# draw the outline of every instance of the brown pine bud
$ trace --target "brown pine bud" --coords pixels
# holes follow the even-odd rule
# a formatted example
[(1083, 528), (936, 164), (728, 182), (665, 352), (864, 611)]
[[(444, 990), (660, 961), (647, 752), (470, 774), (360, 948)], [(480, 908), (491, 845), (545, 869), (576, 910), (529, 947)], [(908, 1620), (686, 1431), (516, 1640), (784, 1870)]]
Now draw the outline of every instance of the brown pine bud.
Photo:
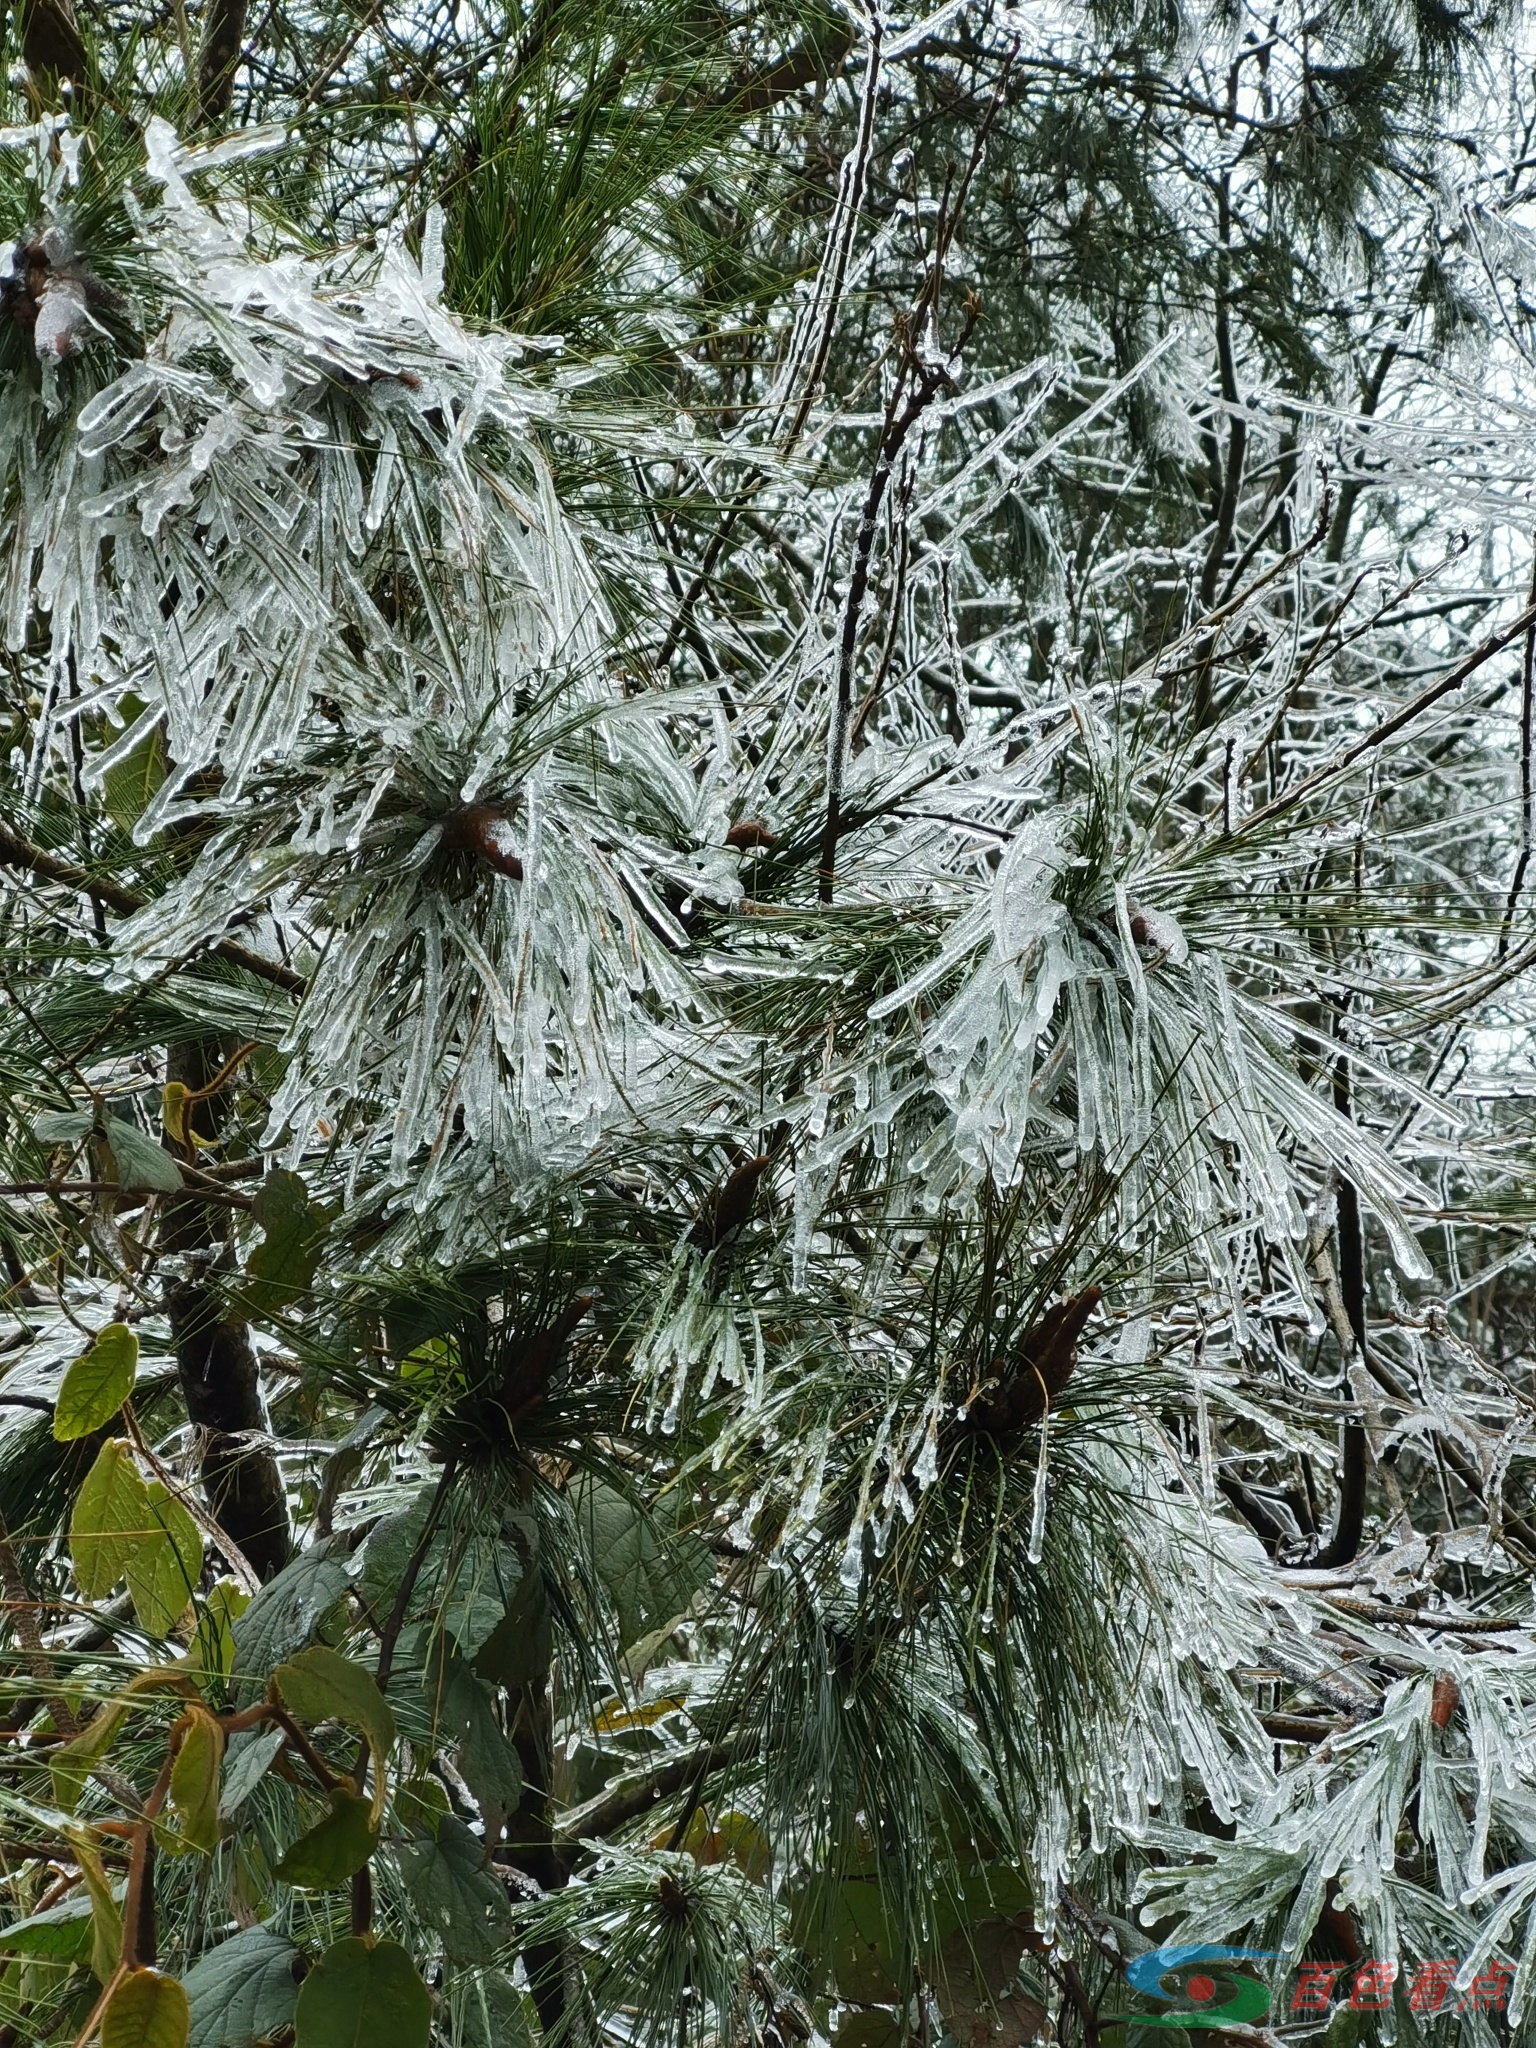
[(1459, 1701), (1459, 1685), (1454, 1675), (1447, 1670), (1436, 1674), (1432, 1692), (1430, 1714), (1431, 1724), (1442, 1731), (1447, 1728), (1456, 1711)]
[(1038, 1422), (1056, 1405), (1076, 1366), (1078, 1339), (1102, 1297), (1102, 1288), (1093, 1284), (1076, 1295), (1055, 1304), (1023, 1333), (1014, 1356), (998, 1362), (993, 1376), (969, 1405), (965, 1420), (995, 1436), (1003, 1436), (1023, 1426)]
[(738, 850), (770, 850), (778, 844), (778, 838), (761, 819), (747, 818), (732, 826), (725, 836), (725, 845)]
[(552, 1325), (532, 1336), (514, 1366), (506, 1373), (497, 1400), (512, 1427), (541, 1403), (571, 1335), (595, 1303), (596, 1297), (588, 1293), (573, 1297)]
[(447, 851), (472, 853), (500, 873), (514, 880), (523, 880), (523, 864), (514, 849), (515, 843), (510, 823), (512, 805), (485, 803), (464, 806), (444, 817), (440, 825), (440, 842)]
[(734, 1167), (717, 1189), (688, 1234), (688, 1241), (703, 1250), (715, 1250), (736, 1234), (746, 1222), (754, 1205), (758, 1184), (769, 1163), (769, 1155), (765, 1154), (745, 1160)]

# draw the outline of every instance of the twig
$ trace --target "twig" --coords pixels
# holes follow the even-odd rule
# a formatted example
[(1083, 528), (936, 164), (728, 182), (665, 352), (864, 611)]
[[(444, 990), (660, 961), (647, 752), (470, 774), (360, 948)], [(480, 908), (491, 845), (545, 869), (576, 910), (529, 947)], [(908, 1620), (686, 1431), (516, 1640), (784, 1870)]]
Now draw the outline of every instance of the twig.
[(4, 1588), (16, 1633), (21, 1640), (32, 1677), (45, 1688), (45, 1698), (56, 1727), (66, 1736), (76, 1735), (79, 1725), (72, 1708), (59, 1692), (57, 1675), (33, 1616), (34, 1602), (24, 1579), (5, 1520), (0, 1515), (0, 1582)]
[[(65, 1196), (86, 1195), (110, 1195), (149, 1199), (167, 1191), (141, 1187), (127, 1182), (105, 1181), (44, 1181), (13, 1182), (0, 1185), (0, 1196), (31, 1195)], [(246, 1210), (253, 1207), (253, 1198), (231, 1190), (204, 1187), (199, 1183), (188, 1183), (188, 1192), (195, 1193), (197, 1199), (218, 1206)]]
[(1277, 818), (1345, 772), (1359, 759), (1397, 734), (1528, 631), (1536, 621), (1536, 604), (1530, 604), (1504, 629), (1485, 640), (1450, 671), (1359, 740), (1344, 749), (1293, 786), (1241, 820), (1233, 837), (1237, 838)]
[[(116, 883), (91, 874), (87, 869), (51, 854), (9, 827), (0, 823), (0, 864), (29, 870), (41, 879), (83, 894), (122, 915), (130, 915), (145, 907), (149, 899)], [(221, 940), (209, 947), (211, 953), (291, 994), (303, 995), (306, 985), (304, 976), (231, 940)]]
[(1336, 1594), (1324, 1594), (1325, 1603), (1341, 1612), (1363, 1619), (1443, 1633), (1472, 1634), (1512, 1633), (1536, 1628), (1536, 1621), (1436, 1613), (1397, 1607)]

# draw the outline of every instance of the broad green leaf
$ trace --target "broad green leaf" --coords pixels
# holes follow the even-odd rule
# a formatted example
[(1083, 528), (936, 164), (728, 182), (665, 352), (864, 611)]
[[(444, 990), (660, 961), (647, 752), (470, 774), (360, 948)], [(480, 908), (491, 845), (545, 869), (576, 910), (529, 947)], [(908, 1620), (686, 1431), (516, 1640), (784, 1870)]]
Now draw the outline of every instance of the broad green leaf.
[(194, 1651), (197, 1665), (206, 1676), (224, 1678), (229, 1676), (235, 1653), (234, 1622), (250, 1604), (251, 1596), (232, 1579), (224, 1578), (214, 1583), (199, 1611)]
[(33, 1138), (40, 1144), (53, 1145), (75, 1143), (89, 1135), (95, 1124), (94, 1112), (86, 1111), (44, 1112), (35, 1118), (32, 1125)]
[(149, 1633), (166, 1636), (189, 1604), (201, 1573), (204, 1549), (202, 1535), (187, 1509), (156, 1479), (145, 1488), (150, 1521), (148, 1537), (130, 1553), (125, 1571), (137, 1619)]
[(132, 1393), (139, 1352), (138, 1338), (132, 1329), (117, 1321), (102, 1328), (87, 1351), (74, 1361), (67, 1370), (56, 1399), (53, 1432), (57, 1441), (71, 1441), (90, 1434), (109, 1423)]
[(422, 1921), (437, 1932), (450, 1961), (460, 1963), (488, 1962), (504, 1939), (511, 1919), (507, 1894), (499, 1879), (485, 1868), (485, 1843), (450, 1814), (439, 1821), (434, 1834), (399, 1848), (397, 1858), (407, 1892)]
[[(359, 1560), (359, 1585), (364, 1599), (374, 1611), (388, 1614), (425, 1526), (433, 1488), (422, 1487), (407, 1506), (385, 1516), (373, 1527), (362, 1547)], [(418, 1571), (413, 1607), (423, 1607), (423, 1580), (431, 1587), (442, 1564), (443, 1534), (437, 1535)]]
[(190, 2048), (250, 2048), (278, 2037), (292, 2025), (303, 1955), (290, 1939), (262, 1925), (242, 1932), (202, 1956), (183, 1979), (190, 2006)]
[(455, 1750), (457, 1765), (481, 1811), (513, 1811), (522, 1793), (522, 1772), (517, 1752), (502, 1730), (496, 1715), (494, 1693), (465, 1660), (455, 1655), (442, 1636), (433, 1638), (423, 1669), (397, 1674), (390, 1691), (399, 1703), (402, 1726), (408, 1739), (434, 1751)]
[(527, 2048), (531, 2038), (523, 1993), (503, 1970), (467, 1970), (460, 1968), (450, 1973), (447, 1983), (451, 2035), (455, 2048)]
[(299, 1719), (314, 1727), (330, 1720), (341, 1720), (365, 1736), (380, 1766), (395, 1742), (394, 1717), (371, 1672), (322, 1644), (317, 1644), (276, 1668), (272, 1676), (285, 1705)]
[(90, 1967), (101, 1982), (107, 1982), (117, 1967), (122, 1950), (123, 1928), (118, 1900), (89, 1836), (77, 1829), (69, 1831), (73, 1852), (91, 1902)]
[(351, 1582), (342, 1538), (324, 1538), (303, 1551), (259, 1590), (243, 1613), (232, 1621), (235, 1650), (230, 1676), (237, 1682), (244, 1681), (247, 1692), (263, 1687), (272, 1668), (311, 1641), (320, 1623), (346, 1592)]
[(759, 1825), (746, 1815), (732, 1809), (717, 1819), (713, 1831), (721, 1843), (722, 1859), (732, 1861), (752, 1882), (761, 1883), (766, 1879), (773, 1862), (772, 1845)]
[(304, 1981), (295, 2009), (296, 2048), (426, 2048), (431, 2033), (432, 1998), (405, 1950), (390, 1940), (371, 1942), (366, 1938), (350, 1937), (333, 1944)]
[(821, 1938), (813, 1939), (813, 1924), (803, 1920), (796, 1930), (796, 1941), (825, 1966), (837, 1996), (859, 2003), (890, 2003), (903, 1995), (896, 1978), (899, 1939), (888, 1914), (878, 1882), (872, 1877), (841, 1880), (833, 1890), (827, 1915), (814, 1930)]
[(477, 1679), (468, 1697), (467, 1723), (456, 1752), (457, 1766), (482, 1812), (493, 1806), (507, 1813), (515, 1809), (521, 1796), (523, 1779), (519, 1755), (499, 1725), (491, 1690)]
[(418, 1777), (397, 1788), (394, 1799), (394, 1811), (397, 1821), (417, 1835), (432, 1836), (450, 1808), (446, 1792), (436, 1778)]
[(91, 1601), (105, 1598), (124, 1576), (130, 1557), (148, 1535), (152, 1524), (148, 1490), (137, 1469), (130, 1445), (119, 1438), (104, 1443), (77, 1496), (70, 1524), (70, 1549), (76, 1577), (82, 1594)]
[(333, 1210), (311, 1201), (300, 1177), (289, 1169), (275, 1168), (268, 1172), (253, 1202), (252, 1219), (264, 1232), (262, 1241), (249, 1253), (241, 1299), (249, 1314), (259, 1317), (281, 1313), (312, 1285)]
[[(474, 1656), (504, 1622), (524, 1576), (517, 1547), (493, 1534), (456, 1538), (447, 1530), (439, 1530), (431, 1539), (415, 1580), (409, 1618), (424, 1617), (443, 1629), (460, 1655)], [(385, 1518), (371, 1533), (363, 1551), (360, 1578), (364, 1596), (375, 1611), (387, 1614), (422, 1536), (433, 1490), (425, 1487), (409, 1507)]]
[(612, 1486), (590, 1477), (573, 1490), (572, 1501), (577, 1523), (598, 1576), (613, 1602), (619, 1627), (620, 1647), (625, 1649), (668, 1620), (684, 1615), (696, 1593), (713, 1575), (713, 1560), (707, 1547), (697, 1536), (677, 1528), (675, 1514), (651, 1512)]
[(102, 2016), (100, 2031), (102, 2048), (187, 2048), (189, 2029), (189, 1998), (180, 1982), (154, 1969), (142, 1968), (128, 1972), (113, 1993)]
[(157, 724), (102, 777), (103, 801), (108, 814), (123, 833), (128, 835), (164, 781), (165, 758), (162, 734)]
[(104, 1117), (103, 1133), (116, 1165), (119, 1180), (124, 1187), (175, 1193), (182, 1185), (181, 1171), (175, 1159), (153, 1138), (134, 1125), (109, 1114)]
[(87, 1898), (77, 1896), (60, 1905), (30, 1916), (0, 1930), (0, 1956), (28, 1956), (86, 1963), (92, 1944), (93, 1915)]
[(977, 2042), (995, 2044), (995, 2048), (1020, 2048), (1039, 2039), (1047, 2018), (1043, 2006), (1018, 1985), (1019, 1968), (1034, 1926), (1031, 1912), (1022, 1912), (1010, 1918), (989, 1918), (951, 1933), (925, 1967), (951, 2034), (961, 2043)]
[(128, 1715), (128, 1705), (119, 1701), (110, 1701), (101, 1707), (88, 1724), (72, 1739), (51, 1752), (49, 1762), (55, 1803), (66, 1813), (73, 1813), (91, 1770), (109, 1750)]
[(222, 1820), (232, 1818), (264, 1777), (283, 1745), (283, 1731), (276, 1727), (263, 1727), (238, 1734), (228, 1746), (217, 1812)]
[(479, 1675), (495, 1686), (511, 1687), (522, 1683), (539, 1683), (549, 1664), (553, 1628), (541, 1573), (530, 1571), (516, 1591), (501, 1622), (474, 1654), (474, 1666)]
[(208, 1711), (195, 1707), (172, 1766), (169, 1787), (171, 1801), (178, 1818), (181, 1841), (193, 1848), (210, 1853), (219, 1840), (219, 1787), (225, 1740), (223, 1730)]
[(904, 2033), (893, 2011), (878, 2007), (861, 2010), (843, 2009), (830, 2038), (834, 2048), (901, 2048)]
[(346, 1881), (369, 1860), (378, 1844), (378, 1827), (373, 1822), (370, 1801), (343, 1785), (334, 1787), (329, 1794), (330, 1810), (324, 1819), (290, 1845), (275, 1867), (275, 1873), (283, 1882), (305, 1890), (328, 1890)]

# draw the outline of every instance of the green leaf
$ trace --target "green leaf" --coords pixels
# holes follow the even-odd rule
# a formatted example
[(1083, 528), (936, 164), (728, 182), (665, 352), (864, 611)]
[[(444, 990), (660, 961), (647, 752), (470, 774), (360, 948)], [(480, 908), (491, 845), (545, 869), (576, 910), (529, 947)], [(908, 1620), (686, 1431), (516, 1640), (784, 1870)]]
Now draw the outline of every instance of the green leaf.
[(506, 1972), (495, 1970), (459, 1970), (450, 1973), (447, 1985), (450, 2009), (450, 2031), (455, 2048), (528, 2048), (530, 2033), (523, 1995)]
[(208, 1854), (219, 1841), (219, 1785), (225, 1742), (223, 1730), (208, 1711), (194, 1706), (190, 1726), (186, 1729), (172, 1766), (169, 1787), (171, 1801), (179, 1820), (179, 1836), (184, 1843)]
[(130, 1971), (117, 1986), (103, 2013), (100, 2030), (102, 2048), (186, 2048), (189, 2030), (188, 1996), (180, 1982), (153, 1969), (144, 1968)]
[(1047, 2018), (1044, 2008), (1018, 1984), (1019, 1969), (1033, 1928), (1033, 1915), (1026, 1910), (1008, 1918), (988, 1918), (953, 1931), (925, 1966), (950, 2032), (957, 2041), (995, 2044), (995, 2048), (1020, 2048), (1039, 2039)]
[(670, 1618), (685, 1614), (694, 1596), (713, 1576), (713, 1560), (707, 1546), (696, 1536), (678, 1529), (673, 1516), (650, 1512), (617, 1489), (588, 1477), (573, 1492), (573, 1509), (595, 1570), (613, 1602), (618, 1621), (621, 1649), (635, 1643)]
[(312, 1202), (300, 1177), (290, 1170), (278, 1168), (269, 1171), (252, 1205), (252, 1220), (264, 1231), (263, 1240), (248, 1256), (241, 1300), (250, 1315), (261, 1317), (281, 1313), (312, 1286), (326, 1233), (335, 1213), (330, 1207)]
[(229, 1743), (218, 1802), (218, 1817), (226, 1820), (233, 1817), (265, 1776), (284, 1741), (283, 1730), (277, 1727), (265, 1727), (240, 1733)]
[(416, 1835), (433, 1836), (441, 1820), (451, 1810), (445, 1790), (435, 1777), (423, 1776), (412, 1779), (397, 1788), (394, 1798), (394, 1811), (397, 1821)]
[(235, 1653), (234, 1623), (250, 1604), (251, 1596), (232, 1579), (224, 1578), (217, 1581), (210, 1590), (199, 1612), (194, 1650), (197, 1663), (205, 1677), (229, 1677)]
[(373, 1819), (370, 1801), (354, 1792), (348, 1785), (337, 1785), (329, 1794), (330, 1810), (324, 1819), (294, 1842), (275, 1866), (276, 1877), (298, 1889), (327, 1891), (343, 1883), (367, 1862), (378, 1845), (378, 1830)]
[(182, 1185), (181, 1171), (175, 1159), (153, 1138), (134, 1125), (108, 1114), (104, 1119), (103, 1135), (115, 1161), (119, 1181), (125, 1187), (175, 1193)]
[(756, 1821), (734, 1809), (717, 1818), (712, 1832), (718, 1837), (723, 1858), (730, 1860), (755, 1884), (765, 1881), (773, 1863), (772, 1844)]
[(89, 1135), (96, 1123), (92, 1111), (43, 1112), (33, 1120), (32, 1133), (37, 1143), (51, 1145), (75, 1143)]
[(122, 758), (102, 778), (103, 801), (109, 816), (124, 835), (128, 835), (164, 781), (165, 773), (164, 747), (160, 728), (157, 724)]
[(292, 2025), (303, 1955), (289, 1939), (262, 1925), (242, 1932), (204, 1955), (183, 1978), (190, 2006), (190, 2048), (256, 2048), (256, 2044), (273, 2040)]
[(872, 1876), (845, 1879), (835, 1886), (820, 1942), (811, 1940), (809, 1927), (798, 1928), (795, 1939), (828, 1967), (834, 1989), (840, 1997), (859, 2003), (889, 2003), (903, 1995), (895, 1977), (899, 1940), (889, 1918), (879, 1884)]
[(91, 1770), (109, 1750), (130, 1711), (125, 1703), (113, 1701), (102, 1706), (89, 1723), (72, 1739), (51, 1752), (49, 1762), (55, 1803), (66, 1813), (73, 1813)]
[(431, 2034), (432, 1998), (405, 1950), (395, 1943), (351, 1936), (332, 1945), (305, 1980), (295, 2008), (296, 2048), (426, 2048)]
[(107, 1983), (114, 1973), (122, 1951), (123, 1930), (121, 1913), (117, 1898), (90, 1838), (79, 1830), (71, 1830), (70, 1837), (74, 1855), (91, 1902), (91, 1937), (89, 1953), (90, 1968), (101, 1982)]
[(109, 1423), (132, 1393), (139, 1353), (138, 1339), (131, 1327), (115, 1321), (98, 1332), (89, 1349), (72, 1363), (65, 1374), (56, 1399), (53, 1432), (57, 1441), (72, 1441), (92, 1433)]
[(474, 1653), (474, 1665), (478, 1674), (494, 1686), (512, 1687), (524, 1683), (542, 1683), (542, 1675), (548, 1670), (551, 1651), (552, 1627), (542, 1575), (535, 1571), (528, 1573), (511, 1600), (503, 1619)]
[(504, 1939), (511, 1919), (508, 1897), (500, 1881), (485, 1868), (485, 1844), (451, 1814), (440, 1819), (434, 1834), (398, 1849), (397, 1858), (408, 1895), (424, 1923), (435, 1930), (450, 1961), (462, 1963), (488, 1962)]
[(319, 1643), (278, 1667), (272, 1677), (287, 1708), (311, 1727), (339, 1719), (365, 1736), (379, 1765), (386, 1759), (395, 1739), (394, 1715), (370, 1671)]
[(131, 1556), (147, 1535), (152, 1523), (148, 1490), (138, 1471), (129, 1444), (118, 1438), (103, 1444), (78, 1493), (70, 1523), (70, 1548), (77, 1582), (85, 1599), (104, 1599), (123, 1578)]
[(201, 1573), (204, 1549), (202, 1535), (187, 1509), (156, 1479), (145, 1488), (150, 1533), (127, 1557), (126, 1575), (137, 1618), (148, 1633), (166, 1636), (189, 1604)]
[(515, 1809), (522, 1794), (523, 1776), (519, 1755), (498, 1724), (492, 1691), (476, 1678), (467, 1697), (466, 1726), (456, 1752), (456, 1764), (482, 1813), (492, 1806), (507, 1814)]
[(343, 1538), (329, 1536), (305, 1549), (259, 1590), (243, 1613), (232, 1621), (235, 1649), (231, 1678), (260, 1688), (275, 1665), (309, 1643), (320, 1623), (347, 1591), (351, 1584)]
[(90, 1952), (93, 1916), (87, 1899), (77, 1897), (62, 1904), (13, 1923), (0, 1931), (0, 1955), (16, 1955), (84, 1962)]
[[(457, 1652), (472, 1657), (503, 1624), (523, 1580), (522, 1562), (515, 1544), (477, 1533), (457, 1542), (449, 1531), (441, 1530), (432, 1538), (417, 1574), (409, 1617), (429, 1617), (446, 1632)], [(372, 1531), (363, 1549), (360, 1580), (366, 1600), (379, 1612), (387, 1614), (422, 1536), (434, 1489), (424, 1488), (409, 1507), (386, 1518)]]
[(900, 2048), (904, 2033), (893, 2012), (876, 2007), (864, 2010), (842, 2010), (831, 2038), (833, 2048)]

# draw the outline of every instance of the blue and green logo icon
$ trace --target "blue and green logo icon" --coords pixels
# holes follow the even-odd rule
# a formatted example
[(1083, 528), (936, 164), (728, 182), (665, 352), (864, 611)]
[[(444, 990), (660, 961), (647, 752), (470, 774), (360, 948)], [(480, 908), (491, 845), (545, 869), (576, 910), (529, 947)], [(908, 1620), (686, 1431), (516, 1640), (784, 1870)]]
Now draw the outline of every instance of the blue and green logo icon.
[(1155, 1948), (1133, 1959), (1127, 1967), (1128, 1982), (1137, 1990), (1176, 2007), (1156, 2014), (1133, 2016), (1139, 2025), (1192, 2029), (1223, 2026), (1255, 2020), (1270, 2009), (1271, 1989), (1255, 1979), (1220, 1967), (1235, 1960), (1272, 1960), (1277, 1953), (1224, 1945), (1204, 1944)]

